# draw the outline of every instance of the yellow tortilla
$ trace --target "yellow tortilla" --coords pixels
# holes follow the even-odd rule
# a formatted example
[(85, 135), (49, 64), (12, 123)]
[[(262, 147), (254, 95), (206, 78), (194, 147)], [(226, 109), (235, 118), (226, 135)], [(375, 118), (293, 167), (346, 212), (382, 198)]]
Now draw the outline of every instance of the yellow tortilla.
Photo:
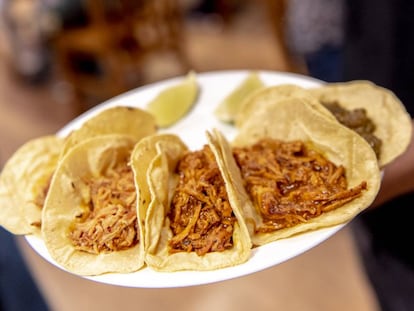
[(0, 177), (0, 225), (13, 234), (40, 234), (41, 216), (40, 196), (47, 186), (60, 158), (64, 156), (71, 148), (84, 140), (101, 135), (110, 134), (126, 134), (136, 141), (157, 131), (154, 118), (147, 112), (138, 108), (128, 107), (112, 107), (99, 112), (69, 134), (65, 139), (52, 135), (36, 138), (26, 143), (16, 151), (5, 165)]
[(285, 238), (300, 233), (324, 227), (328, 227), (347, 222), (370, 205), (379, 190), (380, 182), (380, 172), (375, 154), (367, 142), (354, 132), (314, 109), (305, 98), (293, 98), (277, 101), (270, 101), (252, 112), (250, 116), (239, 130), (238, 134), (231, 146), (249, 146), (261, 139), (267, 137), (284, 141), (299, 140), (303, 141), (337, 165), (343, 165), (346, 171), (346, 176), (349, 188), (359, 185), (363, 181), (367, 182), (368, 188), (362, 195), (349, 203), (339, 208), (295, 226), (274, 231), (270, 233), (256, 233), (254, 228), (261, 226), (262, 216), (257, 212), (244, 187), (240, 171), (232, 155), (232, 148), (223, 136), (215, 131), (215, 139), (220, 147), (220, 155), (221, 167), (227, 182), (231, 187), (229, 191), (230, 198), (239, 208), (242, 212), (254, 245), (261, 245), (278, 239)]
[(62, 151), (62, 156), (71, 148), (80, 142), (86, 139), (101, 135), (112, 134), (117, 134), (130, 135), (137, 141), (144, 137), (155, 133), (157, 129), (154, 117), (149, 113), (139, 108), (123, 106), (118, 106), (114, 107), (111, 107), (99, 112), (86, 121), (78, 128), (71, 132), (66, 139), (65, 145)]
[(174, 172), (176, 164), (187, 150), (186, 145), (175, 135), (161, 134), (145, 138), (137, 144), (132, 155), (132, 165), (143, 169), (147, 168), (146, 175), (136, 175), (139, 192), (139, 209), (146, 214), (144, 226), (145, 230), (145, 259), (148, 266), (158, 271), (199, 270), (211, 270), (239, 264), (246, 261), (250, 255), (251, 245), (247, 229), (240, 214), (235, 211), (237, 221), (234, 227), (233, 238), (233, 248), (220, 252), (210, 252), (204, 255), (200, 256), (193, 252), (181, 252), (170, 254), (168, 248), (168, 242), (172, 237), (168, 215), (173, 191), (177, 182), (177, 176)]
[(239, 113), (236, 120), (236, 125), (239, 129), (250, 116), (253, 111), (259, 108), (264, 105), (268, 105), (269, 102), (282, 100), (292, 98), (306, 98), (306, 102), (314, 108), (322, 113), (326, 114), (326, 116), (330, 118), (335, 119), (329, 112), (329, 111), (319, 104), (318, 100), (312, 97), (308, 90), (299, 86), (292, 84), (283, 84), (279, 85), (271, 86), (260, 89), (251, 95), (246, 98), (243, 102)]
[(350, 110), (358, 108), (362, 108), (366, 109), (368, 117), (373, 121), (376, 126), (374, 134), (383, 141), (379, 159), (379, 165), (383, 167), (392, 161), (406, 150), (411, 139), (411, 119), (404, 106), (394, 93), (369, 81), (350, 81), (352, 82), (327, 84), (317, 88), (309, 89), (310, 94), (322, 101), (335, 101), (344, 108)]
[(46, 247), (54, 260), (67, 270), (80, 275), (97, 275), (110, 272), (127, 273), (140, 269), (144, 264), (144, 248), (142, 240), (143, 233), (142, 228), (138, 225), (139, 242), (135, 246), (119, 251), (101, 252), (97, 254), (76, 249), (68, 236), (75, 221), (89, 209), (88, 204), (90, 198), (89, 189), (86, 184), (87, 180), (99, 177), (105, 174), (106, 170), (113, 168), (121, 161), (129, 161), (131, 152), (136, 142), (128, 136), (122, 135), (103, 135), (85, 140), (70, 149), (66, 155), (61, 159), (51, 183), (50, 190), (42, 213), (42, 232)]
[(60, 152), (63, 146), (63, 139), (52, 135), (37, 138), (29, 141), (20, 147), (10, 158), (6, 163), (0, 175), (0, 225), (13, 234), (40, 234), (40, 228), (42, 207), (35, 203), (42, 200), (43, 194), (48, 187), (49, 182), (57, 165)]

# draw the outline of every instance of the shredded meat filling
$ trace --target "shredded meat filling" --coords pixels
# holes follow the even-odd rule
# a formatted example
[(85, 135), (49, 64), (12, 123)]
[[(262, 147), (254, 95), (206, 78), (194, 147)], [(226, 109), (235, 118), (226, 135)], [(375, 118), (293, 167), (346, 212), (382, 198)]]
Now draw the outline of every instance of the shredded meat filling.
[(270, 232), (284, 228), (291, 227), (339, 207), (359, 196), (368, 186), (365, 181), (353, 188), (347, 190), (347, 184), (344, 167), (335, 165), (313, 150), (306, 147), (304, 143), (299, 141), (289, 142), (283, 142), (269, 139), (265, 139), (250, 147), (233, 149), (233, 154), (241, 172), (246, 190), (263, 218), (263, 225), (255, 230), (259, 232)]
[(79, 219), (74, 222), (69, 235), (72, 242), (75, 247), (80, 250), (96, 254), (104, 252), (110, 252), (127, 249), (137, 244), (139, 240), (139, 235), (136, 210), (136, 193), (132, 171), (126, 160), (118, 164), (113, 168), (108, 169), (105, 174), (98, 178), (88, 179), (86, 183), (88, 187), (87, 211), (78, 217)]
[(353, 130), (365, 139), (370, 145), (373, 149), (377, 157), (380, 158), (380, 156), (382, 145), (382, 140), (374, 134), (376, 127), (373, 121), (368, 117), (367, 112), (364, 108), (360, 108), (351, 110), (348, 110), (341, 106), (335, 101), (332, 102), (322, 101), (322, 103), (335, 117), (340, 123), (349, 128)]
[(179, 182), (175, 190), (171, 205), (169, 216), (171, 229), (173, 233), (173, 236), (169, 243), (170, 253), (174, 253), (183, 251), (188, 252), (194, 251), (201, 256), (209, 252), (223, 251), (232, 247), (234, 243), (232, 239), (234, 224), (236, 220), (229, 202), (223, 179), (221, 175), (213, 154), (207, 145), (202, 150), (187, 153), (178, 163), (176, 172), (179, 176)]

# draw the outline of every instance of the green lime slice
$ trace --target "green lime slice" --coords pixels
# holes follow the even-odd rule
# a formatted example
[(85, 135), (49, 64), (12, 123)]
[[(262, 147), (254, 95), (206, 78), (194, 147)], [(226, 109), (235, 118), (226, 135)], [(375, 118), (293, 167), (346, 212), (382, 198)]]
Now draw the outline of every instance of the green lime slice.
[(232, 123), (234, 122), (242, 106), (242, 104), (245, 98), (255, 91), (263, 87), (264, 84), (256, 72), (250, 72), (248, 76), (229, 94), (219, 104), (215, 110), (214, 113), (217, 118), (222, 121)]
[(157, 125), (162, 128), (171, 126), (187, 114), (195, 102), (198, 95), (199, 87), (197, 82), (195, 72), (190, 71), (184, 80), (178, 84), (170, 87), (162, 91), (148, 104), (147, 109), (155, 118)]

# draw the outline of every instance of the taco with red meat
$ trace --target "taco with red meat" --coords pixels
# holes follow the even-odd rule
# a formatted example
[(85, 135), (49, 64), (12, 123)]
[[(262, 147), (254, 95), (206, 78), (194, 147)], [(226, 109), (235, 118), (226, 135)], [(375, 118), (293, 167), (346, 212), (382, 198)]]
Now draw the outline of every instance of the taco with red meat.
[(212, 141), (219, 152), (218, 162), (228, 186), (229, 200), (241, 211), (254, 245), (262, 245), (269, 242), (320, 228), (346, 223), (369, 206), (377, 194), (380, 184), (380, 172), (374, 151), (362, 137), (316, 109), (303, 97), (275, 101), (271, 99), (253, 111), (240, 128), (235, 140), (229, 143), (218, 131), (213, 133)]
[(97, 275), (110, 272), (125, 273), (136, 271), (144, 266), (144, 258), (143, 233), (137, 210), (137, 190), (134, 175), (138, 174), (130, 164), (130, 156), (136, 142), (130, 136), (117, 134), (103, 135), (84, 140), (70, 149), (60, 161), (53, 176), (43, 210), (42, 217), (42, 235), (46, 246), (51, 256), (60, 266), (73, 273), (81, 275)]
[(73, 147), (85, 140), (98, 136), (110, 134), (119, 134), (128, 135), (136, 142), (143, 137), (156, 132), (155, 119), (147, 112), (138, 108), (121, 106), (107, 108), (87, 116), (87, 120), (78, 119), (80, 125), (63, 138), (59, 135), (52, 135), (36, 138), (27, 142), (16, 151), (5, 164), (0, 176), (0, 225), (13, 234), (33, 234), (40, 235), (42, 221), (41, 216), (44, 203), (48, 193), (50, 182), (60, 159)]
[(146, 174), (136, 175), (139, 195), (139, 209), (144, 230), (145, 260), (148, 266), (159, 271), (198, 270), (211, 270), (235, 265), (245, 262), (250, 256), (251, 243), (248, 232), (240, 213), (234, 205), (229, 201), (225, 181), (222, 176), (216, 159), (217, 153), (215, 146), (208, 143), (200, 150), (190, 151), (177, 135), (161, 134), (145, 138), (137, 144), (132, 155), (132, 166), (142, 172), (146, 169)]

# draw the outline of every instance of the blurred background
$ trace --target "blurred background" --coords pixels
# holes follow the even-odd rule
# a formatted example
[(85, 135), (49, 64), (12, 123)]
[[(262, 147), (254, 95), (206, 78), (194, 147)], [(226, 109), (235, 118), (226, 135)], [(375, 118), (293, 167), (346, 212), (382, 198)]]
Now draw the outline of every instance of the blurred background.
[[(142, 0), (138, 1), (116, 0), (0, 0), (0, 165), (4, 163), (21, 144), (35, 137), (53, 133), (80, 113), (109, 98), (139, 86), (185, 73), (192, 69), (198, 72), (232, 69), (262, 69), (307, 74), (308, 70), (303, 61), (293, 56), (287, 47), (284, 26), (285, 1), (257, 0), (220, 0), (212, 1), (190, 0)], [(38, 257), (21, 238), (16, 239), (24, 261), (21, 265), (27, 264), (29, 276), (34, 276), (34, 284), (50, 310), (103, 310), (148, 308), (152, 310), (210, 310), (214, 308), (236, 310), (377, 310), (377, 305), (360, 265), (350, 233), (346, 228), (324, 243), (302, 255), (278, 266), (250, 276), (217, 284), (181, 289), (159, 290), (144, 290), (114, 287), (90, 282), (59, 270)], [(25, 290), (20, 292), (18, 280), (14, 288), (10, 286), (9, 294), (1, 291), (0, 310), (19, 310), (16, 304), (14, 309), (4, 307), (11, 294), (28, 300)], [(4, 272), (9, 264), (2, 262), (0, 280), (4, 285)], [(41, 310), (47, 306), (36, 308), (34, 302), (29, 310)], [(18, 260), (10, 255), (8, 260)]]
[[(130, 1), (126, 0), (1, 0), (0, 39), (0, 73), (1, 111), (2, 155), (7, 157), (15, 146), (4, 143), (7, 138), (18, 144), (30, 137), (54, 131), (78, 114), (104, 100), (144, 84), (185, 73), (191, 68), (198, 72), (231, 69), (263, 69), (285, 71), (301, 71), (301, 66), (293, 65), (284, 45), (281, 16), (284, 1), (219, 0), (215, 1), (185, 0)], [(35, 127), (24, 133), (20, 125), (20, 120)]]

